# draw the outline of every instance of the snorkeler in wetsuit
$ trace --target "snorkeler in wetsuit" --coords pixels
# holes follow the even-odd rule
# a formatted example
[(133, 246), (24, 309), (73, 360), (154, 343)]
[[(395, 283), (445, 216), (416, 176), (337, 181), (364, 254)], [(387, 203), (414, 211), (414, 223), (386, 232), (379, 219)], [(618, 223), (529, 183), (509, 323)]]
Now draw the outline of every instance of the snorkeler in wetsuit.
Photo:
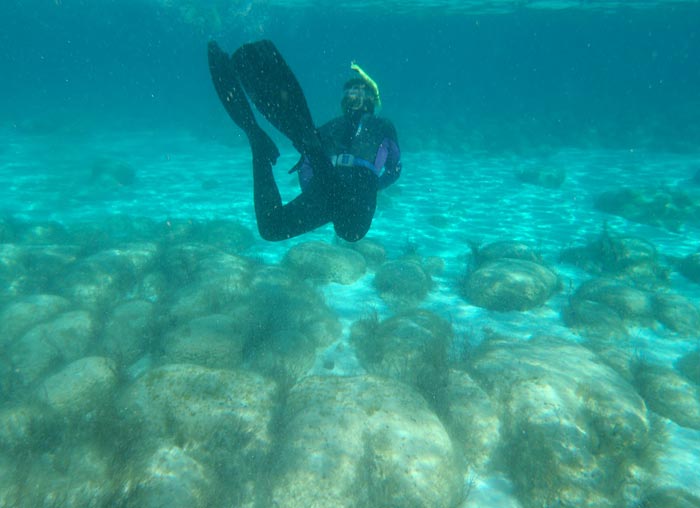
[[(216, 91), (230, 117), (246, 133), (251, 147), (253, 162), (255, 213), (260, 234), (265, 240), (278, 241), (297, 236), (332, 222), (337, 235), (348, 241), (357, 241), (364, 237), (370, 227), (376, 207), (377, 192), (397, 180), (401, 171), (400, 152), (395, 130), (391, 122), (373, 115), (380, 101), (378, 87), (359, 67), (353, 64), (360, 77), (349, 80), (345, 85), (341, 105), (343, 116), (333, 119), (317, 130), (314, 125), (303, 93), (294, 75), (272, 42), (265, 40), (242, 46), (229, 57), (214, 41), (209, 44), (209, 66)], [(284, 206), (272, 170), (279, 155), (277, 147), (256, 121), (246, 95), (267, 120), (290, 139), (302, 157), (289, 173), (298, 172), (302, 193)]]

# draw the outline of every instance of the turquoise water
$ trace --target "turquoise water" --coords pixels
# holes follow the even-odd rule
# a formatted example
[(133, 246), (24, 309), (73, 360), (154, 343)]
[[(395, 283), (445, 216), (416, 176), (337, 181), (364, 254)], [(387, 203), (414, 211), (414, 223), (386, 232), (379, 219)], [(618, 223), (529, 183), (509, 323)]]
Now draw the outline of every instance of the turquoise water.
[[(373, 506), (411, 507), (700, 506), (700, 355), (700, 153), (700, 43), (698, 2), (339, 2), (240, 2), (163, 0), (10, 2), (0, 6), (0, 137), (0, 506)], [(253, 215), (251, 160), (245, 140), (220, 107), (207, 73), (206, 42), (215, 38), (228, 50), (260, 37), (273, 39), (299, 78), (317, 123), (337, 115), (340, 89), (356, 59), (381, 87), (384, 114), (397, 125), (404, 170), (399, 181), (381, 194), (373, 227), (358, 247), (337, 241), (330, 226), (280, 244), (260, 240)], [(299, 157), (289, 143), (267, 126), (283, 152), (274, 170), (285, 201), (298, 194), (296, 180), (286, 172)], [(545, 270), (556, 283), (529, 279)]]

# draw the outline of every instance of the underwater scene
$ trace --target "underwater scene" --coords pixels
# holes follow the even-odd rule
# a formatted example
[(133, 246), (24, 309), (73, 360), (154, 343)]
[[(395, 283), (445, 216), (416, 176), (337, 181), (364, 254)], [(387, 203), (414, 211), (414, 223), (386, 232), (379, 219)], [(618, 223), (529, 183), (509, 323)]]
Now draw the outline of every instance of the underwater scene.
[[(700, 1), (466, 0), (422, 1), (202, 0), (4, 0), (0, 5), (0, 480), (0, 508), (328, 508), (700, 508)], [(226, 54), (259, 40), (272, 40), (297, 78), (316, 127), (345, 113), (356, 62), (375, 85), (372, 106), (395, 127), (402, 169), (399, 179), (380, 191), (370, 230), (359, 242), (340, 238), (331, 223), (283, 241), (266, 241), (254, 209), (253, 137), (213, 83), (211, 40)], [(279, 123), (241, 77), (259, 124), (281, 152), (272, 170), (284, 203), (300, 195), (297, 143), (275, 128)]]

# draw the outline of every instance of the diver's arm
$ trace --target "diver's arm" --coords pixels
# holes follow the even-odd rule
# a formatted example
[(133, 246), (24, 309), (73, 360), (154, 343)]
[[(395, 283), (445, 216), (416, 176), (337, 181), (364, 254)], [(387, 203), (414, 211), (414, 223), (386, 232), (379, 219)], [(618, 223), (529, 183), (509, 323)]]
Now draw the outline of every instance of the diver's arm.
[(309, 158), (305, 155), (301, 155), (299, 161), (287, 172), (290, 174), (294, 173), (298, 173), (299, 183), (302, 191), (306, 190), (310, 182), (313, 177), (313, 169), (310, 162)]
[[(313, 177), (314, 173), (311, 162), (308, 156), (302, 154), (298, 162), (289, 170), (288, 174), (298, 173), (300, 187), (303, 191), (307, 189)], [(334, 119), (321, 126), (317, 130), (319, 138), (326, 151), (332, 150), (333, 141), (332, 134), (338, 119)]]

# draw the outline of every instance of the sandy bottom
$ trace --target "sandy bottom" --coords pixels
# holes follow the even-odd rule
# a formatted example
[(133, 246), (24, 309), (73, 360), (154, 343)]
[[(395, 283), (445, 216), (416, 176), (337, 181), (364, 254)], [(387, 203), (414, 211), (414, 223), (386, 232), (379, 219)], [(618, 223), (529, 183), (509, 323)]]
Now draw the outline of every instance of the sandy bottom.
[[(486, 328), (524, 340), (541, 332), (580, 341), (562, 322), (559, 313), (567, 298), (566, 290), (543, 307), (529, 312), (495, 313), (470, 305), (457, 293), (457, 279), (465, 271), (470, 242), (487, 243), (498, 240), (519, 240), (534, 246), (562, 277), (565, 288), (575, 288), (589, 276), (577, 268), (557, 262), (561, 249), (583, 244), (600, 234), (605, 224), (614, 233), (647, 238), (664, 256), (685, 256), (700, 248), (700, 224), (687, 224), (677, 232), (630, 222), (595, 210), (592, 202), (601, 192), (622, 187), (678, 187), (700, 193), (689, 181), (700, 166), (700, 154), (684, 155), (637, 151), (559, 150), (542, 156), (522, 157), (472, 153), (452, 154), (413, 152), (407, 146), (403, 155), (404, 173), (399, 182), (380, 196), (379, 208), (369, 237), (383, 243), (391, 259), (409, 248), (417, 248), (420, 255), (442, 257), (446, 267), (423, 306), (452, 321), (456, 333), (478, 343)], [(249, 153), (237, 138), (230, 146), (180, 133), (138, 132), (103, 135), (19, 137), (6, 131), (0, 154), (0, 211), (25, 220), (98, 221), (107, 214), (124, 214), (164, 220), (177, 217), (237, 220), (255, 231)], [(673, 434), (664, 462), (667, 480), (700, 495), (700, 477), (695, 473), (700, 461), (700, 433), (668, 424)], [(391, 313), (372, 287), (372, 273), (350, 286), (331, 284), (323, 287), (329, 306), (337, 311), (347, 331), (350, 323), (375, 309), (382, 318)], [(643, 328), (633, 333), (636, 348), (643, 357), (667, 366), (696, 346), (699, 340), (669, 340), (669, 330)], [(136, 182), (131, 187), (91, 182), (90, 174), (97, 161), (107, 159), (127, 164), (136, 170)], [(259, 240), (247, 253), (275, 264), (293, 244), (308, 240), (334, 241), (330, 225), (298, 239), (272, 244)], [(514, 175), (515, 170), (540, 166), (565, 168), (567, 178), (560, 189), (548, 189), (518, 182)], [(471, 500), (479, 506), (510, 506), (507, 483), (498, 478), (484, 478), (477, 484)], [(275, 169), (283, 196), (288, 199), (297, 194), (296, 180), (285, 172), (297, 159), (288, 145), (280, 144), (284, 153)], [(674, 273), (670, 290), (700, 303), (700, 287)], [(334, 346), (323, 355), (335, 356), (338, 372), (351, 374), (360, 368), (352, 358), (337, 356)]]

